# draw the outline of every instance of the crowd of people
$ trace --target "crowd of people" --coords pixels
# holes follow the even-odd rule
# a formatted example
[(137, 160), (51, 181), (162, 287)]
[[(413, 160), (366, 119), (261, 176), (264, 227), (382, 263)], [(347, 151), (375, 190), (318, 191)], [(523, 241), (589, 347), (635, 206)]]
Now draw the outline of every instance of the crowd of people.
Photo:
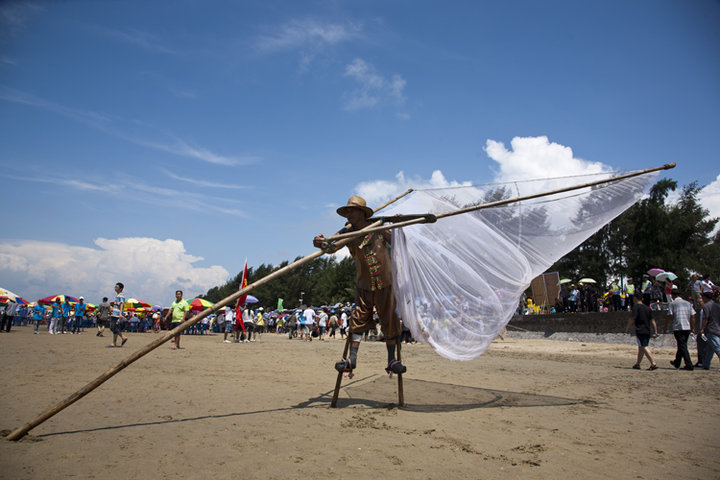
[[(676, 358), (669, 363), (676, 369), (693, 370), (697, 368), (709, 369), (712, 359), (716, 355), (720, 358), (720, 304), (716, 301), (720, 294), (720, 290), (710, 279), (694, 273), (689, 279), (687, 291), (682, 291), (673, 281), (677, 277), (666, 275), (649, 272), (644, 274), (639, 289), (629, 280), (623, 285), (619, 279), (614, 279), (604, 291), (596, 288), (594, 282), (579, 283), (579, 287), (574, 284), (562, 285), (551, 313), (570, 312), (607, 312), (630, 311), (626, 328), (626, 334), (634, 326), (638, 349), (636, 363), (631, 367), (638, 370), (643, 359), (647, 358), (650, 363), (648, 370), (654, 370), (658, 368), (649, 348), (649, 340), (660, 332), (653, 312), (665, 312), (665, 332), (672, 322), (672, 332), (676, 340)], [(531, 299), (522, 299), (518, 310), (518, 314), (537, 313)], [(687, 344), (691, 338), (697, 343), (697, 361), (693, 362)]]
[[(646, 273), (642, 275), (642, 280), (638, 288), (630, 278), (623, 284), (620, 279), (613, 279), (606, 288), (599, 287), (594, 283), (571, 283), (561, 285), (558, 295), (552, 308), (552, 313), (573, 312), (606, 312), (631, 310), (633, 305), (633, 296), (637, 293), (641, 294), (643, 303), (655, 310), (667, 310), (667, 306), (678, 293), (673, 293), (673, 289), (676, 285), (669, 279), (658, 279)], [(688, 285), (688, 295), (696, 304), (703, 292), (713, 292), (718, 295), (718, 287), (709, 279), (693, 273)], [(527, 299), (523, 299), (521, 306), (522, 313), (529, 313), (527, 307)]]
[[(182, 291), (176, 291), (176, 301), (168, 308), (160, 308), (153, 311), (139, 313), (133, 308), (122, 309), (115, 307), (125, 300), (119, 283), (115, 298), (111, 303), (106, 296), (101, 303), (89, 309), (82, 296), (76, 302), (72, 302), (69, 297), (58, 299), (49, 304), (24, 305), (10, 301), (0, 305), (0, 326), (3, 332), (9, 332), (13, 326), (31, 326), (36, 334), (43, 332), (51, 334), (80, 334), (90, 331), (102, 338), (108, 329), (119, 335), (123, 333), (156, 333), (173, 328), (196, 312), (182, 298)], [(211, 333), (222, 334), (224, 343), (244, 343), (256, 341), (264, 333), (285, 334), (290, 339), (297, 339), (305, 341), (345, 338), (354, 304), (349, 303), (332, 306), (308, 306), (280, 311), (266, 311), (262, 306), (255, 309), (248, 305), (238, 308), (225, 307), (215, 314), (204, 317), (201, 321), (183, 331), (184, 335), (203, 335)], [(383, 336), (379, 326), (379, 317), (374, 314), (375, 325), (363, 336), (367, 340), (382, 340)], [(408, 328), (403, 328), (403, 339), (405, 343), (414, 343)], [(175, 315), (176, 310), (180, 312), (180, 316)]]

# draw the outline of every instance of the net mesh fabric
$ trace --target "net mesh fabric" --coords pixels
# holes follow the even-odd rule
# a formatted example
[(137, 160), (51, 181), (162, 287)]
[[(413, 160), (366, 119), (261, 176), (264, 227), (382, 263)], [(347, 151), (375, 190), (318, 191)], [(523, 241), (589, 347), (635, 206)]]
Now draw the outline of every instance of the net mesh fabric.
[[(431, 224), (415, 225), (393, 230), (393, 279), (399, 314), (415, 339), (431, 346), (439, 355), (452, 360), (469, 360), (482, 354), (510, 320), (517, 309), (522, 293), (529, 287), (531, 280), (643, 197), (658, 175), (654, 172), (601, 185), (446, 217)], [(479, 186), (418, 190), (382, 210), (381, 215), (424, 213), (442, 214), (470, 206), (591, 182), (617, 175), (609, 173), (601, 177), (593, 175)]]

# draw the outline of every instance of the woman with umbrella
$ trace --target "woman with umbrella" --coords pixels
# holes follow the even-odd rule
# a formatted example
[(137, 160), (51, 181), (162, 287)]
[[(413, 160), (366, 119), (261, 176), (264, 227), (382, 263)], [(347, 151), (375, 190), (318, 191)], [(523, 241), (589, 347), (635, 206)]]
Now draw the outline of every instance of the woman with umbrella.
[(674, 273), (670, 272), (661, 272), (656, 276), (656, 280), (664, 283), (666, 299), (669, 304), (673, 299), (672, 295), (673, 281), (678, 277)]

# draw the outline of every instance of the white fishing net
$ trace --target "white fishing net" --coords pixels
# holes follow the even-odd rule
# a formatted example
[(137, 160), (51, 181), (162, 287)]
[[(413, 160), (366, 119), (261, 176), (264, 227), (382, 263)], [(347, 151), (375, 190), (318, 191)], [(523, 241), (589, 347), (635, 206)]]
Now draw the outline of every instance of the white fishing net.
[[(515, 314), (521, 296), (533, 279), (641, 198), (655, 181), (658, 173), (654, 172), (593, 187), (443, 218), (432, 224), (415, 225), (393, 230), (393, 273), (398, 312), (416, 340), (430, 345), (439, 355), (452, 360), (469, 360), (482, 354)], [(415, 191), (381, 211), (380, 215), (428, 213), (439, 214), (474, 205), (587, 183), (619, 175), (615, 173), (539, 180), (480, 186), (447, 188)]]

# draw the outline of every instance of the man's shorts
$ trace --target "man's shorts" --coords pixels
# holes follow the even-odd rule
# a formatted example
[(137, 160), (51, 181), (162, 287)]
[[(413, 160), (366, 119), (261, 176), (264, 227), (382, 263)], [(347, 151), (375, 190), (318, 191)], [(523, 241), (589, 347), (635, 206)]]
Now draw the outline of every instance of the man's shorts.
[(304, 324), (303, 324), (302, 328), (302, 332), (305, 334), (310, 334), (310, 325)]
[(233, 333), (234, 331), (234, 326), (233, 322), (225, 322), (224, 325), (224, 332), (227, 333)]
[(636, 334), (637, 340), (637, 345), (640, 347), (646, 347), (649, 345), (650, 335), (648, 334)]
[(119, 334), (120, 332), (120, 326), (117, 318), (111, 318), (110, 321), (110, 327), (111, 332), (115, 334)]

